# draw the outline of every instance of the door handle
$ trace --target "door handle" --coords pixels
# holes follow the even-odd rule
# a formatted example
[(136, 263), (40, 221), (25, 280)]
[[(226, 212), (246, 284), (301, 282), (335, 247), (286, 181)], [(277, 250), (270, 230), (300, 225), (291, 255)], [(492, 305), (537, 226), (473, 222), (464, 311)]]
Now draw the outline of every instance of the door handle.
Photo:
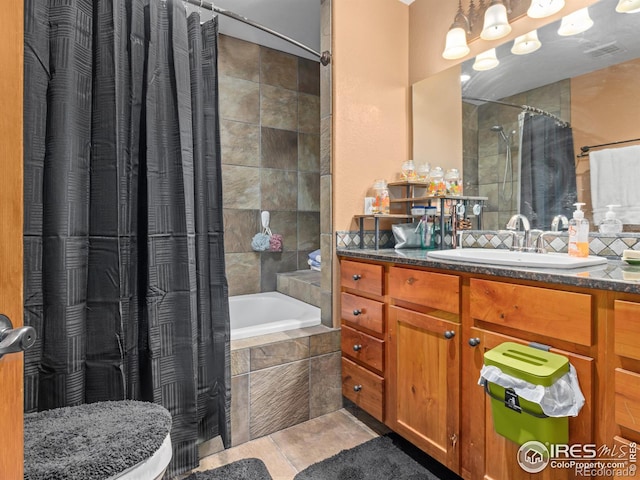
[(30, 326), (25, 326), (14, 329), (11, 321), (7, 316), (0, 314), (0, 359), (4, 355), (10, 353), (15, 353), (23, 351), (31, 347), (36, 342), (36, 332), (34, 328)]

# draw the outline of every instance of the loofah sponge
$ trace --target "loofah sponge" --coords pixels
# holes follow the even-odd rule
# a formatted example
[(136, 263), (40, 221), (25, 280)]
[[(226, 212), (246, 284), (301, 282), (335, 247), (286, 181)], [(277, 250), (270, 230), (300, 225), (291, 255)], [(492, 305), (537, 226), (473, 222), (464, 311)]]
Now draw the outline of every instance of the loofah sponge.
[(258, 233), (254, 235), (254, 236), (251, 242), (251, 246), (254, 251), (264, 251), (269, 250), (270, 246), (270, 235), (263, 233)]
[(623, 251), (622, 258), (625, 259), (636, 259), (640, 260), (640, 251), (636, 250), (627, 249)]
[(282, 250), (283, 242), (282, 235), (278, 234), (272, 234), (270, 238), (269, 245), (269, 250), (275, 252), (281, 252)]

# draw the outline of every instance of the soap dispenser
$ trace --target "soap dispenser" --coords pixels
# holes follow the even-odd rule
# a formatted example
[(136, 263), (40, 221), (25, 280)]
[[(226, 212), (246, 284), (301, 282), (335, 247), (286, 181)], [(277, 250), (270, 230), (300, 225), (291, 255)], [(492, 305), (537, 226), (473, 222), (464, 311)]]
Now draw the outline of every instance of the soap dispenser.
[(589, 253), (589, 243), (588, 239), (589, 229), (589, 221), (584, 218), (584, 212), (580, 209), (585, 203), (574, 203), (576, 209), (573, 213), (573, 217), (569, 222), (569, 234), (568, 255), (576, 257), (587, 257)]
[(605, 234), (614, 234), (621, 233), (623, 228), (623, 224), (620, 220), (616, 218), (616, 214), (612, 208), (619, 207), (621, 205), (607, 205), (608, 209), (605, 215), (605, 219), (600, 223), (599, 228), (599, 232)]

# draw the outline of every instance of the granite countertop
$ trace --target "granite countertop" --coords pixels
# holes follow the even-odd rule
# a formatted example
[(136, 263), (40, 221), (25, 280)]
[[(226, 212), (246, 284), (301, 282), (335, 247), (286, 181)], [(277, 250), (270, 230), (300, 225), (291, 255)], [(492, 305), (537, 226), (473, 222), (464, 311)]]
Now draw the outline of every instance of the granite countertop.
[(592, 267), (563, 270), (557, 269), (504, 266), (495, 266), (458, 261), (448, 261), (431, 259), (427, 257), (428, 250), (412, 249), (337, 249), (337, 255), (342, 258), (362, 259), (433, 268), (476, 274), (491, 275), (509, 278), (528, 280), (595, 289), (632, 293), (640, 293), (640, 266), (632, 266), (619, 259), (611, 259), (605, 264)]

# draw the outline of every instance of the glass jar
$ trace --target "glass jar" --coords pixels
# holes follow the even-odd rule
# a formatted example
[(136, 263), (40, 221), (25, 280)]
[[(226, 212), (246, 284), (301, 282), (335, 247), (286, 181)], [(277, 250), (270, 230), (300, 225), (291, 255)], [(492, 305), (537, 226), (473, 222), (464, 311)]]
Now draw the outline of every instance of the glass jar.
[(401, 180), (406, 181), (414, 181), (416, 178), (416, 174), (415, 165), (413, 160), (408, 160), (402, 163), (401, 170)]
[(390, 203), (389, 192), (386, 180), (376, 180), (373, 185), (373, 189), (374, 197), (373, 206), (372, 210), (374, 214), (389, 214), (390, 208)]
[(460, 174), (457, 169), (453, 168), (448, 170), (444, 177), (446, 192), (447, 195), (456, 196), (462, 195), (462, 184)]
[(429, 182), (428, 191), (429, 195), (442, 196), (446, 194), (446, 189), (444, 181), (444, 170), (440, 167), (436, 167), (430, 171), (429, 178)]
[(430, 170), (430, 164), (428, 163), (423, 163), (417, 167), (416, 172), (417, 179), (418, 181), (427, 183), (429, 178)]

